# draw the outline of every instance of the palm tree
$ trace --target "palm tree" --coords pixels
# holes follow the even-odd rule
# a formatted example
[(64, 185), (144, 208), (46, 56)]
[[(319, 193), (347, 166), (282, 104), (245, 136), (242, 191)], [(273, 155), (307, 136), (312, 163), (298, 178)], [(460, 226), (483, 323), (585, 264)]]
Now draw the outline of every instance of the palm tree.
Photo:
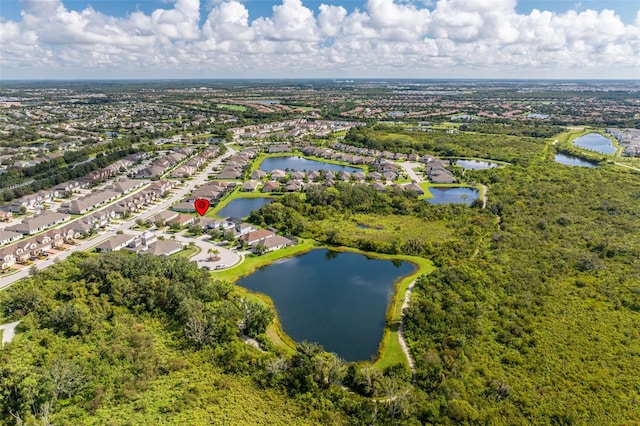
[(218, 256), (220, 252), (218, 249), (209, 248), (207, 252), (210, 255), (209, 258), (210, 261), (219, 260), (219, 256)]
[(464, 204), (466, 204), (466, 200), (468, 197), (469, 196), (465, 193), (462, 193), (459, 195)]

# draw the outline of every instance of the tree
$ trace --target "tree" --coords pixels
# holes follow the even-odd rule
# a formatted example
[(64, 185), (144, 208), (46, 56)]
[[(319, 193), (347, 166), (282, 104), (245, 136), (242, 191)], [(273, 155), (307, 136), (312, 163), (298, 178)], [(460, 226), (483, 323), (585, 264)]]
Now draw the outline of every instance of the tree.
[(256, 254), (261, 255), (267, 252), (268, 250), (267, 246), (266, 246), (263, 244), (258, 244), (254, 246), (254, 251)]
[(242, 319), (240, 327), (243, 333), (251, 337), (255, 337), (265, 332), (267, 327), (274, 317), (274, 313), (270, 308), (259, 303), (248, 300), (242, 297), (239, 301), (239, 306), (241, 313)]
[(194, 225), (190, 225), (187, 231), (195, 236), (199, 236), (203, 234), (204, 232), (204, 230), (202, 226), (198, 224), (192, 224)]
[(210, 255), (209, 258), (210, 261), (215, 261), (220, 259), (219, 255), (220, 251), (217, 249), (209, 248), (207, 252)]

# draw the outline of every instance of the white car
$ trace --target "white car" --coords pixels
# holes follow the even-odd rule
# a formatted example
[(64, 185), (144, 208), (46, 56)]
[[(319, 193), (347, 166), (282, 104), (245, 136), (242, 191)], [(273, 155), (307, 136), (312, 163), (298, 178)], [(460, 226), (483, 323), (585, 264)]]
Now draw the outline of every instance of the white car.
[(215, 267), (215, 270), (219, 270), (227, 268), (227, 265), (225, 264), (220, 264)]

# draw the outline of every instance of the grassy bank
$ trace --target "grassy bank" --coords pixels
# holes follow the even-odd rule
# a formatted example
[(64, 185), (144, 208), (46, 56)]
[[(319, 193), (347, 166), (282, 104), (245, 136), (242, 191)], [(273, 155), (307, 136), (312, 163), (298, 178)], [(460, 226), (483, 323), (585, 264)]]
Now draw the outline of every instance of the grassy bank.
[[(410, 274), (399, 279), (395, 284), (394, 296), (386, 313), (386, 324), (378, 351), (375, 365), (382, 369), (388, 366), (399, 363), (408, 365), (398, 339), (398, 329), (402, 320), (402, 307), (407, 290), (410, 284), (420, 275), (428, 273), (435, 269), (431, 261), (419, 257), (403, 255), (390, 255), (368, 252), (346, 247), (329, 247), (334, 251), (358, 253), (373, 258), (387, 260), (400, 260), (410, 262), (415, 266), (415, 270)], [(242, 264), (235, 268), (212, 272), (214, 278), (234, 282), (252, 273), (259, 268), (280, 259), (301, 254), (313, 249), (327, 247), (313, 240), (301, 240), (300, 244), (259, 256), (246, 258)], [(252, 292), (242, 287), (236, 287), (236, 291), (243, 296), (259, 300), (272, 308), (276, 313), (276, 317), (267, 330), (267, 335), (276, 346), (288, 352), (294, 351), (297, 343), (285, 333), (277, 317), (277, 311), (273, 302), (267, 295)]]

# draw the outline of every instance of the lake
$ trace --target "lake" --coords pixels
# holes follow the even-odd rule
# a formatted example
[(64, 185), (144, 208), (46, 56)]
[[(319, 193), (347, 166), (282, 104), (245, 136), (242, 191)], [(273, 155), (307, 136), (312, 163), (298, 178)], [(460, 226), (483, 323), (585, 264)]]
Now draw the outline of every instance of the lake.
[(270, 172), (275, 169), (294, 171), (308, 171), (331, 170), (336, 172), (345, 171), (350, 173), (362, 171), (362, 169), (347, 166), (332, 164), (314, 160), (310, 160), (302, 157), (292, 156), (285, 156), (283, 157), (269, 157), (264, 159), (260, 165), (260, 170)]
[(616, 152), (617, 148), (613, 146), (612, 141), (609, 139), (599, 134), (595, 133), (591, 133), (577, 138), (573, 141), (573, 145), (577, 146), (581, 148), (593, 151), (604, 154), (613, 154)]
[(572, 166), (587, 167), (592, 168), (597, 167), (597, 164), (584, 160), (580, 158), (564, 154), (557, 153), (554, 158), (556, 162), (565, 165)]
[(415, 269), (409, 262), (370, 259), (360, 254), (348, 252), (340, 253), (320, 248), (298, 256), (281, 260), (258, 270), (250, 276), (240, 279), (237, 284), (250, 290), (266, 294), (272, 299), (285, 332), (297, 342), (307, 341), (320, 343), (327, 351), (334, 352), (347, 361), (368, 360), (377, 353), (385, 325), (385, 315), (393, 295), (395, 280), (409, 274)]
[[(474, 201), (479, 198), (479, 191), (473, 188), (461, 187), (430, 187), (429, 190), (433, 196), (433, 198), (425, 198), (426, 201), (432, 204), (447, 204), (451, 203), (456, 204), (465, 204), (469, 205)], [(463, 201), (463, 194), (467, 196)]]
[(236, 198), (227, 203), (221, 210), (216, 213), (216, 215), (223, 218), (230, 217), (244, 218), (250, 215), (251, 211), (257, 210), (264, 205), (273, 201), (273, 198)]
[(487, 169), (494, 168), (500, 166), (496, 163), (476, 160), (467, 160), (461, 159), (455, 161), (455, 164), (462, 167), (467, 170), (474, 170)]

